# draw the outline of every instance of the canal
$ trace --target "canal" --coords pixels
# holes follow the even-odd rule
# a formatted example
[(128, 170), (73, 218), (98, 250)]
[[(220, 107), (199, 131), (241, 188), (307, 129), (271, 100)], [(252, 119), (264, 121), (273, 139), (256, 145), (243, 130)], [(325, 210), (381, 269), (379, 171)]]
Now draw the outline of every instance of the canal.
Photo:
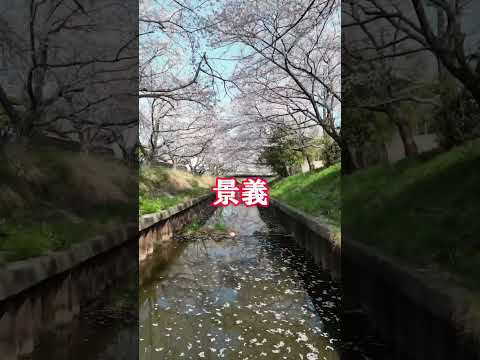
[(138, 289), (138, 272), (133, 271), (117, 281), (109, 288), (99, 295), (95, 301), (83, 308), (77, 320), (61, 328), (43, 335), (33, 353), (24, 360), (133, 360), (138, 359), (138, 303), (137, 299)]
[[(140, 309), (139, 352), (141, 360), (194, 359), (327, 359), (375, 359), (364, 344), (343, 341), (341, 337), (341, 293), (339, 284), (332, 281), (327, 274), (319, 270), (315, 264), (275, 220), (260, 214), (257, 208), (239, 206), (218, 209), (201, 229), (185, 237), (179, 236), (178, 241), (168, 249), (162, 249), (155, 269), (144, 273), (140, 290)], [(362, 330), (361, 323), (354, 326)]]

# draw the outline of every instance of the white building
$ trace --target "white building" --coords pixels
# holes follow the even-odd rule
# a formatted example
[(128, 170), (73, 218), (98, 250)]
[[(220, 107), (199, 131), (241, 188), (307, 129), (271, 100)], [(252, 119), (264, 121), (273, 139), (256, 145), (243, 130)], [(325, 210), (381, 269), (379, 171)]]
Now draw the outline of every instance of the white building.
[[(399, 78), (408, 78), (420, 88), (424, 84), (428, 85), (439, 79), (440, 72), (445, 71), (437, 57), (429, 51), (422, 51), (390, 58), (387, 63), (393, 70), (395, 75)], [(437, 148), (439, 144), (439, 138), (435, 129), (434, 106), (412, 103), (415, 107), (414, 118), (408, 118), (415, 142), (420, 153)], [(480, 13), (480, 1), (468, 1), (462, 13), (464, 19), (462, 26), (466, 36), (465, 41), (465, 47), (468, 55), (480, 54), (480, 28), (478, 24), (478, 17)], [(384, 150), (388, 161), (395, 162), (405, 157), (404, 146), (398, 128), (394, 128), (389, 139), (385, 140)], [(387, 43), (402, 36), (402, 34), (395, 39), (392, 25), (384, 20), (376, 20), (365, 25), (379, 44)], [(344, 34), (349, 44), (353, 46), (371, 41), (359, 27), (345, 29)], [(416, 16), (410, 2), (399, 0), (384, 0), (380, 2), (388, 8), (393, 4), (408, 16), (408, 12), (412, 12), (410, 18), (413, 22)], [(431, 25), (434, 31), (438, 31), (438, 27), (441, 22), (441, 16), (436, 7), (427, 1), (427, 14), (431, 20)], [(399, 54), (404, 51), (418, 49), (419, 45), (413, 40), (407, 40), (396, 44), (396, 50)], [(370, 50), (364, 50), (367, 57), (379, 57), (379, 52), (370, 45)], [(405, 95), (405, 88), (400, 84), (396, 88), (395, 96), (400, 98)], [(344, 16), (344, 23), (354, 22), (350, 17)], [(350, 2), (358, 5), (363, 0)], [(398, 102), (395, 106), (397, 110), (400, 106)], [(379, 102), (385, 99), (379, 98)]]

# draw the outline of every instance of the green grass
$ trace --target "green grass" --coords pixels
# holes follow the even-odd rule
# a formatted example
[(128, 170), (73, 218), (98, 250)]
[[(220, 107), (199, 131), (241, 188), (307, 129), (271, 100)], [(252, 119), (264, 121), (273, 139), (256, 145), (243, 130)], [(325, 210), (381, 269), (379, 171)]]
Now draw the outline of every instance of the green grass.
[(227, 228), (225, 224), (223, 223), (216, 223), (213, 225), (213, 229), (219, 231), (223, 232), (227, 231)]
[(3, 224), (0, 228), (0, 265), (14, 261), (22, 260), (47, 254), (50, 252), (62, 250), (67, 248), (74, 244), (90, 239), (94, 236), (105, 232), (113, 227), (115, 223), (114, 218), (107, 220), (100, 216), (97, 218), (84, 219), (77, 223), (71, 222), (64, 219), (59, 219), (55, 221), (32, 221)]
[(221, 234), (226, 233), (228, 229), (226, 225), (222, 222), (218, 222), (213, 224), (208, 225), (207, 227), (203, 227), (203, 224), (197, 219), (185, 226), (182, 232), (184, 235), (201, 234)]
[(139, 195), (139, 214), (142, 215), (158, 212), (169, 208), (190, 199), (209, 193), (214, 179), (206, 176), (196, 176), (183, 171), (160, 167), (143, 167), (140, 172)]
[(44, 146), (32, 147), (14, 143), (4, 145), (0, 151), (0, 266), (12, 261), (21, 260), (46, 254), (50, 252), (67, 248), (71, 245), (91, 238), (96, 235), (102, 235), (113, 226), (131, 221), (136, 214), (137, 182), (136, 172), (122, 163), (111, 158)]
[(328, 168), (302, 174), (287, 177), (274, 183), (270, 191), (273, 198), (277, 198), (311, 215), (322, 217), (328, 220), (335, 229), (339, 232), (340, 226), (341, 211), (340, 204), (340, 176), (341, 168), (339, 163)]
[(199, 188), (193, 189), (174, 196), (168, 194), (161, 196), (151, 197), (139, 196), (139, 207), (140, 215), (155, 213), (169, 208), (179, 204), (189, 199), (195, 198), (208, 193), (209, 189)]
[(183, 232), (185, 234), (192, 234), (198, 232), (202, 226), (197, 220), (194, 221), (184, 227)]
[(171, 197), (166, 197), (148, 198), (140, 197), (139, 202), (140, 215), (155, 213), (167, 209), (176, 205), (180, 203), (187, 198), (184, 196), (173, 196)]
[(375, 246), (384, 252), (401, 258), (420, 267), (439, 268), (457, 276), (467, 285), (478, 286), (480, 278), (480, 224), (478, 218), (480, 211), (480, 141), (476, 141), (442, 154), (433, 155), (414, 160), (405, 160), (395, 164), (379, 166), (364, 170), (343, 178), (342, 183), (342, 226), (354, 235), (356, 239)]

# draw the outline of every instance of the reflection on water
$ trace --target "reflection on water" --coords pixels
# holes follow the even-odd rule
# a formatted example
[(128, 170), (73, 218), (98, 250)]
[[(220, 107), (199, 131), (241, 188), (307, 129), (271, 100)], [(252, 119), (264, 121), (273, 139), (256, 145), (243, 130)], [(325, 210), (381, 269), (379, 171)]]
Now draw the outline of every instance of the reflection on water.
[(78, 320), (63, 329), (58, 329), (53, 333), (45, 334), (29, 359), (34, 360), (133, 360), (138, 359), (138, 304), (136, 300), (136, 295), (138, 291), (138, 276), (136, 270), (120, 281), (117, 285), (106, 291), (93, 303), (83, 309)]
[(168, 264), (154, 272), (150, 281), (144, 283), (140, 291), (140, 360), (189, 359), (340, 359), (337, 349), (339, 334), (339, 289), (304, 256), (302, 251), (296, 247), (291, 239), (273, 226), (267, 226), (261, 219), (256, 208), (247, 208), (240, 206), (218, 210), (208, 222), (214, 223), (220, 220), (237, 234), (233, 238), (227, 234), (220, 239), (204, 237), (183, 246), (180, 253)]

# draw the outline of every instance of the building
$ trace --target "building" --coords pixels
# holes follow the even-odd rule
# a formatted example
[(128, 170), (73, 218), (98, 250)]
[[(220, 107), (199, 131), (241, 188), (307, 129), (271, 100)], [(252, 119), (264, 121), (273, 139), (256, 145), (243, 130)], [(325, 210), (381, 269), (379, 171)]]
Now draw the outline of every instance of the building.
[[(390, 55), (401, 54), (400, 56), (385, 57), (383, 62), (377, 61), (377, 66), (384, 66), (385, 73), (390, 77), (392, 85), (388, 85), (388, 79), (384, 82), (378, 81), (379, 87), (378, 97), (369, 101), (368, 105), (386, 103), (397, 98), (404, 98), (411, 94), (418, 98), (417, 90), (434, 84), (440, 79), (440, 75), (449, 76), (439, 60), (432, 52), (424, 50), (420, 51), (418, 43), (410, 38), (397, 42), (393, 51), (391, 44), (404, 35), (398, 35), (391, 24), (384, 19), (367, 22), (366, 28), (369, 32), (368, 36), (359, 26), (343, 28), (343, 35), (348, 47), (355, 49), (362, 49), (362, 55), (366, 58), (382, 58), (386, 53)], [(402, 116), (402, 108), (405, 103), (413, 104), (414, 110), (411, 115), (404, 115), (403, 126), (408, 127), (410, 140), (405, 138), (405, 130), (402, 138), (399, 126), (393, 126), (389, 136), (380, 140), (380, 146), (371, 144), (364, 144), (362, 149), (356, 149), (356, 152), (368, 152), (360, 156), (367, 159), (363, 162), (364, 166), (380, 161), (386, 160), (393, 162), (405, 158), (405, 141), (413, 141), (416, 145), (419, 152), (431, 151), (439, 146), (440, 138), (436, 124), (435, 111), (436, 107), (419, 102), (398, 101), (391, 103), (396, 113)], [(480, 29), (477, 24), (480, 11), (480, 2), (476, 1), (465, 2), (465, 6), (462, 12), (463, 20), (462, 26), (465, 33), (465, 47), (474, 66), (475, 53), (480, 56)], [(433, 30), (437, 32), (445, 26), (444, 14), (430, 2), (426, 1), (426, 9)], [(384, 0), (379, 2), (387, 7), (394, 5), (410, 19), (414, 20), (416, 16), (410, 2), (398, 0)], [(411, 92), (408, 87), (395, 79), (409, 79), (406, 83), (413, 84)], [(371, 37), (379, 44), (386, 46), (376, 50), (372, 44)], [(343, 19), (344, 24), (355, 22), (351, 17), (345, 15)], [(438, 103), (440, 99), (429, 99)], [(376, 151), (384, 154), (372, 155)], [(349, 2), (358, 5), (359, 1)], [(357, 12), (355, 16), (363, 16)], [(375, 81), (373, 78), (365, 81)], [(378, 74), (371, 74), (374, 78)], [(348, 118), (341, 121), (349, 121)]]

